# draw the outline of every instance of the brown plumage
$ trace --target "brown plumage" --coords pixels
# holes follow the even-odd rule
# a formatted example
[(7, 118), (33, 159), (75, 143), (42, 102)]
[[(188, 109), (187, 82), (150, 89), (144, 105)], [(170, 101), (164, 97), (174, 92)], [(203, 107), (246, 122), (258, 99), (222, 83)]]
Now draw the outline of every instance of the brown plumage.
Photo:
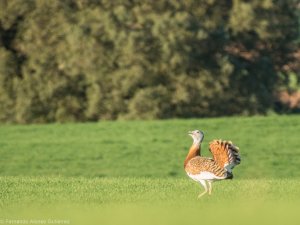
[(225, 169), (220, 167), (213, 159), (197, 156), (193, 158), (192, 158), (189, 162), (185, 169), (187, 173), (194, 175), (198, 174), (202, 171), (205, 171), (210, 172), (216, 175), (216, 176), (223, 177), (226, 175), (226, 171)]
[(231, 169), (236, 165), (240, 164), (239, 148), (238, 147), (233, 145), (231, 141), (213, 140), (209, 145), (209, 149), (213, 156), (214, 161), (221, 167), (223, 168), (232, 165), (232, 167)]
[(196, 130), (188, 133), (192, 136), (194, 141), (184, 162), (184, 168), (188, 176), (194, 180), (198, 182), (204, 187), (205, 191), (197, 197), (200, 197), (207, 193), (211, 194), (212, 188), (212, 182), (217, 180), (228, 179), (233, 179), (232, 170), (236, 165), (240, 164), (241, 158), (240, 160), (239, 149), (237, 146), (233, 145), (231, 141), (214, 140), (210, 143), (209, 148), (213, 156), (213, 160), (212, 158), (201, 157), (201, 142), (203, 141), (204, 135), (202, 131)]

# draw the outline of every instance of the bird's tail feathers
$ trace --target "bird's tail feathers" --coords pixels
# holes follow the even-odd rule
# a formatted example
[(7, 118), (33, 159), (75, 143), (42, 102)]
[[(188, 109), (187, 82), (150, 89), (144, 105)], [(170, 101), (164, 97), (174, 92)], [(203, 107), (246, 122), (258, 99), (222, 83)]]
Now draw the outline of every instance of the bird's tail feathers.
[(227, 171), (226, 176), (225, 180), (226, 179), (233, 179), (233, 173), (231, 171)]
[(233, 145), (231, 141), (229, 142), (228, 143), (228, 156), (229, 160), (228, 161), (228, 165), (225, 166), (225, 168), (229, 171), (231, 171), (235, 166), (240, 164), (241, 162), (241, 158), (239, 152), (239, 148), (237, 146)]
[(215, 140), (210, 143), (210, 150), (214, 156), (214, 160), (218, 163), (218, 165), (224, 168), (230, 173), (231, 173), (232, 169), (241, 162), (241, 158), (239, 152), (239, 148), (236, 146), (230, 141), (219, 140)]

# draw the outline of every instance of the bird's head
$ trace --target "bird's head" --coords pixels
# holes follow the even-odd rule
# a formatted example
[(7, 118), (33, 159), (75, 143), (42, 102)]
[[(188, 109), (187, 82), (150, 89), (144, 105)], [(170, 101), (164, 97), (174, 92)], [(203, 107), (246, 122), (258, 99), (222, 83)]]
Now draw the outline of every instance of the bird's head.
[(195, 131), (189, 131), (188, 134), (189, 135), (193, 138), (194, 144), (199, 144), (203, 141), (204, 135), (204, 133), (203, 132), (198, 130), (193, 130)]

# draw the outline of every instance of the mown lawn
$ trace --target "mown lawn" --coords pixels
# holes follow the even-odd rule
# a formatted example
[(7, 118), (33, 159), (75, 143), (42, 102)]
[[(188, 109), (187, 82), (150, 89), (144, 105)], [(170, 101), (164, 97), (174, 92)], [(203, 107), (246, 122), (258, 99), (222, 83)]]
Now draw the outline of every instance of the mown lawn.
[[(33, 177), (0, 177), (1, 195), (1, 206), (17, 205), (15, 206), (35, 204), (40, 205), (60, 203), (62, 204), (67, 203), (94, 204), (99, 205), (125, 203), (157, 203), (161, 202), (173, 204), (181, 203), (192, 203), (199, 202), (197, 198), (198, 193), (203, 191), (202, 187), (194, 181), (182, 178), (81, 178), (47, 177), (31, 178)], [(200, 202), (212, 202), (216, 203), (223, 200), (235, 202), (243, 200), (265, 202), (279, 201), (291, 202), (300, 198), (300, 180), (292, 179), (244, 179), (240, 180), (229, 180), (213, 183), (213, 195), (208, 195), (203, 197)]]
[(214, 192), (212, 196), (203, 196), (199, 201), (196, 196), (201, 190), (199, 185), (187, 179), (179, 178), (88, 178), (46, 177), (33, 178), (29, 177), (2, 177), (0, 181), (1, 191), (1, 209), (0, 218), (8, 224), (14, 219), (27, 221), (34, 220), (60, 220), (69, 221), (69, 224), (181, 224), (187, 223), (192, 224), (206, 223), (211, 224), (276, 224), (299, 224), (300, 220), (299, 211), (300, 197), (300, 180), (294, 179), (245, 179), (219, 182), (214, 184)]
[(239, 146), (242, 154), (242, 164), (234, 170), (234, 174), (237, 179), (276, 178), (300, 178), (300, 149), (299, 145), (300, 123), (300, 116), (274, 116), (266, 117), (205, 119), (154, 121), (131, 121), (105, 122), (82, 124), (20, 125), (5, 125), (0, 127), (0, 176), (50, 176), (121, 177), (184, 177), (183, 162), (192, 141), (187, 134), (188, 130), (201, 129), (206, 133), (202, 149), (203, 155), (209, 155), (207, 147), (209, 142), (213, 139), (229, 139)]
[[(155, 121), (106, 122), (83, 124), (19, 125), (5, 125), (0, 127), (0, 224), (123, 224), (127, 225), (144, 224), (287, 224), (300, 224), (299, 206), (300, 202), (300, 153), (299, 146), (300, 116), (273, 116), (268, 117), (204, 119)], [(234, 179), (214, 183), (213, 195), (197, 200), (197, 195), (202, 190), (199, 184), (187, 178), (183, 170), (183, 160), (192, 141), (186, 131), (200, 129), (205, 132), (203, 147), (203, 155), (209, 155), (207, 148), (209, 141), (215, 138), (229, 139), (239, 146), (242, 154), (242, 163), (234, 169)]]

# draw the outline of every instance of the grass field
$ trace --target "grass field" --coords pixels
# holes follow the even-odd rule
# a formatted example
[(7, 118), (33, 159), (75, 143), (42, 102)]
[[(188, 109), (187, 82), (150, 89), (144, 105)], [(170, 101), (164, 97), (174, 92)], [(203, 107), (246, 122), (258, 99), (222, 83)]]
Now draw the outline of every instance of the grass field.
[(198, 185), (183, 178), (78, 178), (53, 177), (49, 178), (11, 177), (4, 177), (0, 179), (1, 190), (1, 211), (0, 223), (5, 224), (20, 224), (16, 222), (10, 223), (14, 220), (22, 220), (26, 221), (35, 220), (59, 220), (68, 221), (68, 224), (191, 224), (272, 224), (293, 224), (298, 225), (300, 221), (299, 210), (300, 199), (299, 180), (295, 179), (247, 179), (214, 183), (214, 196), (205, 196), (198, 201), (196, 197), (200, 189)]
[[(273, 116), (268, 117), (204, 119), (155, 121), (107, 122), (85, 124), (19, 125), (5, 125), (0, 127), (0, 224), (153, 224), (282, 224), (300, 224), (299, 208), (300, 202), (300, 152), (299, 148), (300, 116)], [(183, 161), (192, 140), (187, 134), (187, 130), (200, 129), (206, 132), (202, 150), (204, 155), (209, 155), (207, 148), (209, 141), (215, 138), (230, 139), (241, 148), (242, 164), (235, 168), (233, 180), (214, 183), (213, 196), (204, 196), (200, 201), (195, 198), (202, 189), (199, 185), (186, 177), (183, 170)]]

